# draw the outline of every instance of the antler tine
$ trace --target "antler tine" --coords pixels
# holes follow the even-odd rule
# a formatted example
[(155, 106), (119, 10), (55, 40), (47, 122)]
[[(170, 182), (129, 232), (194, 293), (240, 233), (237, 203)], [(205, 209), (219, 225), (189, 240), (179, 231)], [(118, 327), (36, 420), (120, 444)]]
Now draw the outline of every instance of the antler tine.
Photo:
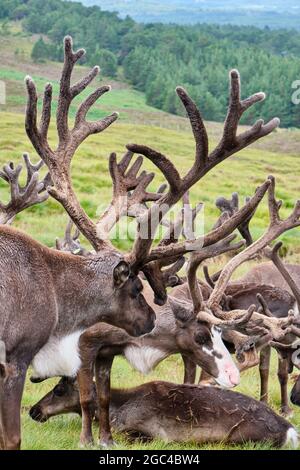
[(268, 305), (266, 301), (263, 296), (259, 293), (256, 296), (257, 299), (260, 305), (259, 309), (258, 310), (259, 313), (263, 313), (265, 316), (269, 317), (273, 317), (272, 313), (271, 312), (268, 307)]
[(180, 257), (178, 260), (169, 267), (168, 268), (163, 270), (162, 273), (163, 282), (166, 287), (174, 287), (175, 285), (182, 284), (183, 282), (179, 276), (178, 273), (183, 267), (186, 261), (184, 257)]
[[(283, 244), (280, 240), (274, 245), (272, 249), (267, 247), (265, 250), (265, 255), (270, 259), (271, 259), (274, 264), (280, 273), (287, 283), (291, 290), (294, 296), (298, 306), (298, 310), (300, 311), (300, 291), (296, 283), (286, 268), (279, 255), (279, 251)], [(277, 212), (277, 218), (279, 215)]]
[(201, 263), (205, 260), (219, 255), (229, 251), (238, 249), (245, 245), (243, 241), (231, 245), (231, 242), (236, 238), (236, 234), (232, 234), (219, 242), (213, 245), (204, 248), (198, 252), (193, 253), (190, 258), (187, 273), (188, 283), (191, 296), (193, 302), (195, 314), (199, 312), (199, 311), (204, 309), (204, 304), (202, 294), (199, 285), (196, 273)]
[[(73, 49), (72, 38), (68, 35), (64, 40), (64, 50), (65, 54), (63, 70), (60, 85), (60, 91), (57, 112), (57, 126), (59, 138), (59, 146), (64, 147), (70, 136), (70, 132), (68, 126), (68, 116), (69, 110), (72, 100), (84, 90), (94, 79), (98, 75), (100, 68), (96, 65), (85, 77), (71, 87), (71, 77), (74, 66), (85, 54), (85, 49), (80, 49), (74, 53)], [(76, 147), (91, 134), (101, 132), (118, 118), (117, 112), (99, 121), (89, 123), (85, 120), (87, 113), (93, 104), (105, 93), (112, 89), (108, 86), (102, 86), (96, 90), (82, 103), (77, 112), (75, 119), (75, 124), (72, 135)]]
[(275, 187), (275, 180), (273, 177), (269, 177), (270, 184), (269, 191), (269, 202), (270, 224), (268, 230), (255, 242), (228, 262), (226, 266), (224, 267), (211, 296), (208, 302), (208, 307), (213, 309), (219, 305), (228, 283), (235, 269), (241, 264), (255, 256), (281, 234), (290, 229), (300, 225), (300, 203), (297, 202), (291, 215), (286, 220), (279, 220), (278, 205), (274, 197)]
[(219, 327), (222, 329), (233, 329), (238, 331), (240, 330), (244, 332), (250, 320), (254, 313), (255, 309), (255, 305), (251, 305), (246, 312), (244, 311), (239, 311), (227, 312), (227, 316), (228, 317), (224, 318), (220, 316), (214, 315), (204, 310), (200, 311), (197, 315), (197, 319), (200, 321), (206, 322)]
[(15, 167), (13, 163), (5, 165), (0, 173), (0, 177), (6, 181), (10, 186), (11, 198), (8, 204), (4, 204), (0, 203), (0, 223), (3, 224), (11, 223), (16, 215), (23, 210), (36, 204), (44, 202), (49, 196), (47, 192), (45, 192), (44, 180), (40, 181), (38, 172), (41, 167), (41, 163), (34, 165), (31, 163), (28, 154), (23, 155), (27, 170), (27, 177), (25, 186), (21, 186), (19, 180), (22, 169), (22, 165), (20, 164)]
[(206, 281), (208, 285), (212, 288), (216, 287), (215, 286), (215, 283), (209, 273), (208, 267), (209, 266), (205, 265), (203, 267), (203, 273)]
[(190, 121), (195, 141), (196, 147), (195, 161), (192, 168), (187, 176), (190, 177), (195, 178), (200, 169), (207, 164), (208, 154), (208, 138), (206, 129), (200, 112), (196, 105), (185, 90), (185, 89), (181, 87), (177, 87), (176, 92), (183, 104), (185, 108)]
[(279, 125), (280, 121), (278, 118), (274, 118), (265, 125), (263, 120), (259, 120), (248, 130), (239, 135), (237, 133), (239, 122), (244, 112), (256, 103), (265, 100), (265, 94), (261, 92), (255, 94), (241, 101), (240, 92), (240, 76), (238, 70), (232, 70), (230, 73), (230, 99), (228, 111), (224, 126), (223, 135), (219, 144), (213, 152), (211, 153), (209, 158), (218, 162), (238, 151), (271, 132)]
[(71, 219), (69, 219), (65, 231), (64, 238), (62, 239), (56, 238), (56, 250), (62, 251), (69, 252), (76, 255), (86, 256), (90, 256), (91, 252), (82, 247), (79, 240), (80, 233), (77, 227), (75, 225), (75, 231), (72, 235), (72, 230), (75, 224)]
[[(143, 272), (154, 292), (155, 296), (155, 302), (159, 305), (164, 304), (167, 298), (167, 293), (166, 288), (173, 285), (171, 283), (175, 278), (175, 274), (178, 282), (179, 279), (177, 273), (185, 262), (185, 258), (180, 255), (177, 257), (173, 257), (167, 259), (163, 258), (150, 262), (142, 267)], [(187, 203), (190, 208), (188, 195), (184, 195), (182, 199), (183, 207), (179, 212), (174, 222), (170, 223), (164, 236), (160, 241), (158, 245), (160, 247), (166, 247), (171, 244), (177, 242), (182, 232), (184, 225), (184, 221), (186, 214), (185, 210)], [(171, 267), (162, 271), (163, 266), (170, 266), (171, 263)], [(196, 217), (197, 213), (195, 210), (192, 217)]]
[(198, 214), (202, 211), (203, 207), (203, 202), (198, 203), (193, 209), (190, 202), (189, 191), (187, 191), (182, 197), (184, 212), (184, 221), (182, 234), (185, 239), (191, 241), (195, 239), (195, 221)]
[[(227, 217), (231, 217), (239, 208), (239, 198), (238, 193), (234, 192), (232, 195), (231, 201), (223, 197), (218, 197), (216, 201), (216, 207), (222, 212), (215, 226), (216, 227), (220, 226)], [(253, 242), (253, 240), (250, 232), (249, 227), (250, 222), (254, 215), (256, 211), (254, 210), (252, 214), (245, 218), (238, 228), (241, 235), (246, 241), (246, 246), (250, 246)], [(249, 200), (248, 196), (245, 200), (246, 204)]]
[(85, 117), (92, 105), (105, 93), (109, 91), (111, 87), (100, 87), (84, 100), (77, 112), (73, 129), (69, 130), (68, 118), (70, 106), (74, 98), (82, 92), (93, 80), (99, 72), (99, 66), (94, 67), (85, 77), (71, 86), (71, 77), (75, 65), (86, 52), (82, 49), (74, 52), (71, 38), (67, 36), (64, 41), (64, 63), (61, 77), (56, 120), (57, 131), (59, 140), (58, 149), (52, 150), (48, 142), (47, 137), (51, 116), (52, 92), (52, 86), (48, 83), (45, 88), (40, 125), (37, 124), (37, 103), (38, 99), (36, 87), (31, 77), (26, 77), (25, 81), (27, 89), (28, 98), (26, 112), (25, 126), (27, 134), (37, 152), (49, 169), (50, 177), (45, 179), (45, 183), (49, 183), (54, 186), (48, 188), (48, 192), (61, 203), (80, 231), (92, 244), (96, 250), (110, 247), (110, 243), (106, 240), (99, 238), (96, 225), (89, 218), (78, 202), (71, 183), (70, 170), (71, 160), (80, 144), (90, 135), (104, 130), (117, 119), (118, 114), (114, 113), (100, 120), (93, 122), (88, 122)]

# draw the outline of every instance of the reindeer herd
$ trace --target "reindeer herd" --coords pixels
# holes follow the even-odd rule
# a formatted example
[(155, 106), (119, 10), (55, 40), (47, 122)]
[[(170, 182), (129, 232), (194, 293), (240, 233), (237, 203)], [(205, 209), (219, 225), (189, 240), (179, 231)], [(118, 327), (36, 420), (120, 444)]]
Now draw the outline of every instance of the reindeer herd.
[[(229, 157), (272, 132), (279, 124), (277, 117), (266, 124), (261, 120), (239, 135), (238, 128), (241, 117), (250, 107), (264, 99), (264, 93), (257, 93), (242, 101), (240, 94), (240, 79), (237, 71), (231, 71), (229, 105), (221, 140), (213, 150), (209, 150), (207, 133), (199, 109), (182, 87), (176, 90), (190, 122), (195, 142), (195, 157), (191, 167), (183, 177), (169, 158), (154, 149), (138, 144), (130, 144), (120, 161), (114, 153), (109, 156), (109, 170), (112, 181), (112, 201), (96, 223), (90, 219), (80, 204), (72, 185), (71, 164), (77, 149), (88, 136), (102, 132), (118, 118), (117, 112), (93, 123), (87, 120), (88, 111), (110, 87), (102, 86), (86, 97), (78, 108), (72, 128), (69, 113), (72, 102), (89, 85), (99, 72), (98, 66), (77, 83), (71, 85), (72, 69), (85, 52), (81, 49), (74, 52), (70, 36), (64, 39), (64, 63), (61, 77), (56, 116), (58, 144), (54, 150), (48, 140), (52, 103), (52, 88), (49, 83), (45, 88), (40, 118), (38, 121), (38, 94), (32, 78), (26, 77), (27, 101), (25, 130), (41, 161), (35, 165), (24, 155), (27, 177), (25, 185), (20, 184), (21, 165), (6, 164), (0, 175), (11, 187), (11, 200), (0, 207), (0, 448), (19, 449), (21, 445), (21, 402), (27, 371), (31, 366), (31, 382), (38, 382), (54, 377), (60, 377), (58, 384), (30, 410), (30, 416), (39, 423), (61, 413), (79, 413), (82, 418), (81, 445), (93, 444), (92, 422), (99, 420), (99, 444), (104, 447), (113, 445), (112, 429), (139, 438), (160, 438), (166, 441), (221, 442), (236, 443), (269, 441), (273, 446), (298, 445), (297, 430), (285, 419), (290, 413), (287, 383), (294, 366), (300, 368), (298, 353), (300, 332), (300, 266), (284, 264), (279, 255), (280, 242), (270, 246), (283, 233), (300, 225), (300, 201), (285, 220), (280, 217), (281, 201), (276, 201), (274, 177), (269, 176), (240, 209), (236, 193), (231, 200), (217, 199), (220, 216), (212, 230), (197, 238), (193, 227), (202, 204), (193, 209), (189, 201), (189, 192), (209, 171)], [(46, 247), (10, 226), (17, 213), (35, 204), (42, 203), (52, 196), (62, 205), (70, 219), (64, 240), (57, 240), (55, 249)], [(132, 389), (110, 389), (110, 379), (114, 356), (121, 355), (137, 370), (145, 375), (172, 354), (181, 354), (184, 365), (184, 385), (160, 381), (147, 383)], [(136, 237), (130, 253), (124, 253), (116, 249), (109, 240), (109, 234), (120, 219), (130, 216), (137, 219)], [(261, 401), (226, 389), (239, 385), (241, 371), (259, 365), (261, 381)], [(278, 354), (278, 377), (281, 388), (281, 417), (267, 406), (270, 355), (272, 347)], [(261, 237), (254, 242), (249, 229), (250, 222), (265, 194), (268, 200), (269, 225)], [(141, 170), (144, 156), (163, 174), (167, 184), (152, 193), (149, 188), (156, 174)], [(263, 256), (269, 260), (265, 263), (259, 263), (242, 278), (232, 281), (232, 275), (241, 264)], [(225, 253), (232, 256), (220, 272), (210, 275), (204, 263)], [(184, 208), (173, 222), (167, 220), (168, 212), (182, 200)], [(300, 405), (300, 378), (295, 384), (291, 397), (295, 405)], [(92, 245), (91, 251), (82, 247), (79, 241), (80, 233)], [(159, 242), (155, 241), (156, 231), (164, 225), (164, 234)], [(195, 384), (197, 365), (202, 369), (199, 384)], [(204, 270), (205, 280), (196, 277), (201, 264)], [(44, 164), (49, 172), (41, 179), (39, 171)], [(236, 229), (244, 239), (234, 243)]]

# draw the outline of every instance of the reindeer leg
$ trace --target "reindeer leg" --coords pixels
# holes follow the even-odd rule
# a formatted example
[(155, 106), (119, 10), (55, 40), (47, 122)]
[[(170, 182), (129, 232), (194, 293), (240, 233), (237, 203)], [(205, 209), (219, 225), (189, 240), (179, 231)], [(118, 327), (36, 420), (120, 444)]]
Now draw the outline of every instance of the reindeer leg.
[(96, 384), (97, 390), (97, 394), (99, 410), (99, 445), (103, 447), (111, 447), (114, 443), (113, 438), (111, 432), (109, 416), (110, 394), (110, 381), (111, 369), (114, 357), (111, 357), (103, 359), (97, 358), (95, 365)]
[(260, 355), (259, 369), (261, 386), (260, 387), (260, 401), (265, 402), (263, 403), (268, 403), (268, 388), (269, 374), (270, 362), (271, 348), (268, 346), (261, 350)]
[(289, 404), (288, 391), (287, 387), (288, 381), (288, 363), (287, 359), (284, 359), (279, 356), (278, 361), (278, 379), (280, 384), (281, 390), (281, 404), (280, 413), (285, 417), (290, 417), (294, 411), (290, 408)]
[(196, 369), (197, 367), (195, 363), (185, 355), (182, 355), (182, 359), (184, 364), (184, 384), (193, 384), (195, 383), (196, 375)]
[(80, 401), (82, 413), (82, 425), (80, 439), (80, 446), (93, 445), (92, 424), (95, 408), (94, 404), (93, 383), (93, 370), (91, 365), (86, 367), (82, 367), (78, 373), (77, 378), (79, 386), (80, 397)]
[(2, 450), (19, 450), (21, 445), (21, 402), (24, 386), (27, 369), (28, 365), (16, 366), (11, 363), (9, 364), (10, 373), (6, 378), (0, 377), (0, 384), (0, 445)]

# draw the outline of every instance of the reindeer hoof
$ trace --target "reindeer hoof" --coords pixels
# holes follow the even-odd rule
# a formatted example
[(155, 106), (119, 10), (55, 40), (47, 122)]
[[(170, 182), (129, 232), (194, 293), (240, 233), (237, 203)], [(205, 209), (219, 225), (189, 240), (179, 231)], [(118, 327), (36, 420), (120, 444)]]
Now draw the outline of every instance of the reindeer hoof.
[(117, 445), (115, 441), (112, 439), (101, 439), (99, 440), (98, 441), (98, 445), (102, 448), (106, 448), (104, 449), (115, 447)]
[(94, 443), (93, 437), (80, 437), (79, 447), (82, 448), (93, 447)]
[(288, 407), (283, 407), (285, 408), (281, 408), (280, 411), (281, 416), (285, 418), (292, 418), (294, 410)]

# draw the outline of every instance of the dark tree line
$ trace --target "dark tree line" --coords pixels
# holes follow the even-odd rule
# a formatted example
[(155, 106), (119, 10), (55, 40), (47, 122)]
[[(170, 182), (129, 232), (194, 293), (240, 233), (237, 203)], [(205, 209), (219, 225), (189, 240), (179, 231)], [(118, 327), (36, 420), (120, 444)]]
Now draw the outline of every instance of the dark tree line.
[(105, 75), (116, 76), (119, 67), (123, 68), (125, 78), (138, 89), (145, 92), (148, 104), (172, 113), (182, 113), (182, 109), (174, 92), (175, 85), (185, 86), (193, 97), (200, 104), (206, 120), (223, 120), (226, 106), (227, 87), (225, 78), (230, 68), (238, 68), (242, 74), (244, 94), (250, 94), (260, 89), (268, 91), (268, 99), (243, 119), (243, 123), (249, 123), (262, 114), (267, 117), (277, 115), (281, 117), (282, 125), (288, 127), (300, 127), (300, 110), (292, 102), (292, 83), (300, 77), (300, 33), (295, 31), (262, 29), (251, 27), (222, 26), (201, 24), (193, 26), (187, 26), (155, 24), (137, 24), (130, 18), (121, 19), (114, 13), (102, 11), (99, 7), (86, 7), (79, 3), (67, 2), (60, 0), (43, 0), (41, 9), (41, 0), (1, 0), (0, 18), (22, 20), (23, 28), (29, 32), (47, 36), (47, 41), (40, 39), (33, 48), (33, 60), (55, 59), (62, 60), (62, 38), (67, 34), (72, 34), (76, 44), (86, 44), (88, 63), (92, 65), (99, 63)]

